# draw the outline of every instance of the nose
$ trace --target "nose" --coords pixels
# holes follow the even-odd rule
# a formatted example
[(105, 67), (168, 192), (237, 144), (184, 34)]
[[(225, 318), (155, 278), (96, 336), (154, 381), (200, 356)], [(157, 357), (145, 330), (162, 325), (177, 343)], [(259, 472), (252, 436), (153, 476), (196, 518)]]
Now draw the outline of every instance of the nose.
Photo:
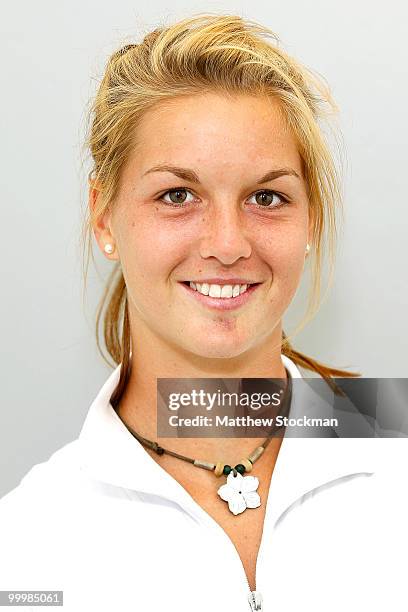
[(252, 251), (251, 243), (248, 237), (245, 225), (245, 216), (234, 203), (228, 203), (224, 201), (219, 204), (208, 208), (202, 220), (202, 228), (200, 244), (200, 255), (204, 258), (215, 257), (222, 263), (226, 265), (232, 264), (241, 257), (249, 258)]

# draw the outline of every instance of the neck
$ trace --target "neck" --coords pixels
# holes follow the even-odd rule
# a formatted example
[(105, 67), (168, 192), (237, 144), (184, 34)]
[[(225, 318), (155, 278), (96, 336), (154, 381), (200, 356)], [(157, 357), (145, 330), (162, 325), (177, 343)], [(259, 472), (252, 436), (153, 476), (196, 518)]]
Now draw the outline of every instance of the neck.
[[(203, 358), (168, 344), (145, 328), (139, 329), (131, 336), (137, 340), (132, 342), (133, 347), (129, 380), (116, 409), (122, 421), (142, 436), (157, 443), (167, 449), (191, 458), (204, 460), (214, 463), (221, 460), (234, 465), (247, 456), (258, 446), (264, 442), (265, 436), (257, 438), (173, 438), (157, 436), (157, 378), (181, 378), (185, 379), (208, 378), (277, 378), (286, 379), (287, 375), (281, 357), (281, 329), (279, 325), (264, 343), (236, 357), (230, 358)], [(175, 469), (191, 469), (191, 465), (184, 461), (164, 454), (159, 456), (153, 451), (147, 450), (156, 461), (168, 465), (174, 465)], [(270, 454), (279, 444), (272, 440), (268, 447)]]

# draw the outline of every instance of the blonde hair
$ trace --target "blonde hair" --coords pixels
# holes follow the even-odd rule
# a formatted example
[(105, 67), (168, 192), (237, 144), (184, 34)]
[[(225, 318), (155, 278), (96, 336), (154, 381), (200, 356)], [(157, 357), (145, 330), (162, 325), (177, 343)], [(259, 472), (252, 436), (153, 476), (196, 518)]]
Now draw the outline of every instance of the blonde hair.
[[(282, 116), (296, 138), (303, 166), (313, 227), (310, 256), (312, 260), (312, 289), (305, 318), (298, 329), (317, 312), (321, 296), (322, 255), (325, 249), (329, 266), (329, 285), (332, 281), (337, 233), (337, 212), (342, 212), (341, 184), (335, 162), (319, 123), (337, 110), (328, 86), (307, 68), (279, 48), (279, 37), (268, 28), (239, 16), (206, 13), (193, 16), (148, 33), (139, 44), (127, 44), (111, 55), (88, 116), (88, 131), (85, 146), (91, 153), (93, 168), (89, 175), (89, 185), (99, 189), (95, 207), (88, 209), (83, 229), (83, 247), (89, 247), (85, 265), (85, 284), (92, 244), (93, 225), (113, 204), (117, 193), (121, 170), (129, 155), (138, 121), (153, 105), (178, 96), (215, 92), (230, 95), (242, 94), (268, 96), (278, 101)], [(115, 263), (98, 308), (96, 320), (96, 338), (99, 351), (106, 362), (99, 340), (99, 326), (104, 306), (107, 302), (103, 321), (104, 341), (108, 352), (116, 364), (122, 363), (119, 383), (111, 402), (116, 403), (124, 389), (130, 372), (131, 338), (128, 311), (126, 286), (119, 262)], [(325, 365), (295, 350), (283, 331), (280, 350), (298, 365), (318, 373), (334, 388), (333, 376), (359, 376), (361, 375)]]

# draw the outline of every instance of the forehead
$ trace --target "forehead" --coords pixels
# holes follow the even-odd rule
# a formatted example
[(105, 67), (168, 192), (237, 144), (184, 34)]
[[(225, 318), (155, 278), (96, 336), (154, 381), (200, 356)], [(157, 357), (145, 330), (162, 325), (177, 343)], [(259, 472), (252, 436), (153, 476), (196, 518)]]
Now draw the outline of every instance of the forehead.
[(205, 93), (174, 98), (157, 104), (143, 115), (134, 134), (134, 146), (131, 157), (138, 163), (145, 167), (157, 161), (168, 161), (205, 163), (228, 166), (229, 162), (248, 164), (266, 159), (273, 162), (291, 165), (301, 172), (302, 168), (296, 140), (284, 119), (279, 101), (271, 97), (243, 95), (228, 96), (218, 93)]

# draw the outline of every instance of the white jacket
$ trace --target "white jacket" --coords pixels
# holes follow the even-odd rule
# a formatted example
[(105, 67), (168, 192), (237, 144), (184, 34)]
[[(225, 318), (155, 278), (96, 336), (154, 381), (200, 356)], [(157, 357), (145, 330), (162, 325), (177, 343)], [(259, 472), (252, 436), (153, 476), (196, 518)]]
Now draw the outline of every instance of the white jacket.
[[(0, 500), (0, 590), (64, 590), (64, 610), (71, 612), (136, 612), (143, 610), (154, 612), (249, 612), (249, 588), (242, 562), (230, 538), (173, 477), (157, 464), (127, 430), (108, 401), (119, 379), (119, 365), (110, 375), (91, 406), (78, 439), (55, 452), (48, 461), (34, 466), (15, 489)], [(407, 439), (332, 439), (284, 438), (273, 474), (266, 506), (265, 522), (256, 570), (256, 587), (262, 598), (262, 612), (319, 612), (406, 611), (408, 607), (406, 585), (408, 540)], [(281, 356), (293, 379), (302, 375), (289, 358)], [(296, 411), (296, 394), (291, 399)], [(215, 478), (214, 493), (219, 484)]]

